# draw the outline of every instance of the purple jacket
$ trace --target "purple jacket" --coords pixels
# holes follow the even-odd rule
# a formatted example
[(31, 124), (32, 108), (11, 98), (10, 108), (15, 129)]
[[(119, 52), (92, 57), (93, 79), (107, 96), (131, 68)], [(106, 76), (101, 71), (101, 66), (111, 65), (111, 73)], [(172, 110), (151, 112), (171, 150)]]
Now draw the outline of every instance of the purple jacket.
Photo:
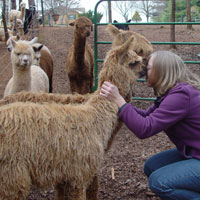
[(192, 157), (200, 159), (200, 90), (195, 89), (194, 87), (186, 83), (179, 83), (173, 88), (164, 96), (162, 101), (158, 108), (154, 104), (145, 111), (140, 109), (138, 109), (130, 104), (126, 104), (120, 112), (119, 119), (124, 122), (131, 131), (138, 137), (142, 139), (147, 138), (160, 132), (160, 131), (164, 131), (175, 145), (182, 155), (186, 158), (190, 158)]

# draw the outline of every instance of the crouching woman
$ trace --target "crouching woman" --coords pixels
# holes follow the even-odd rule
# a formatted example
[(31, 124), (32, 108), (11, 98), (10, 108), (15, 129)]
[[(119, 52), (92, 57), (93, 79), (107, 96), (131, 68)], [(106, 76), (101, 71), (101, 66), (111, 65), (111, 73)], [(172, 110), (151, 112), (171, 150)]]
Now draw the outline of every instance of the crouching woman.
[(176, 148), (161, 152), (147, 159), (144, 166), (144, 172), (148, 178), (150, 189), (158, 196), (162, 199), (185, 200), (195, 200), (200, 199), (200, 78), (189, 70), (180, 57), (173, 53), (168, 51), (158, 51), (149, 56), (147, 68), (147, 82), (148, 86), (153, 88), (154, 92), (157, 97), (155, 103), (146, 110), (142, 110), (126, 102), (119, 93), (118, 88), (109, 82), (104, 82), (100, 91), (100, 95), (116, 103), (119, 108), (119, 119), (124, 122), (129, 129), (139, 138), (144, 139), (152, 136), (162, 131), (164, 131), (169, 138), (174, 144)]

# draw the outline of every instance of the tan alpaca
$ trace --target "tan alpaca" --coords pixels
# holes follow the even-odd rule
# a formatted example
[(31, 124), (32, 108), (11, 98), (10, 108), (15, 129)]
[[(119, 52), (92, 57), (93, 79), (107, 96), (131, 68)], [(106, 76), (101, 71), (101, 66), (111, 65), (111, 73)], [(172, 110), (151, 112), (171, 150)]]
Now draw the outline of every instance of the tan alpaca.
[[(36, 65), (42, 68), (47, 75), (49, 80), (49, 91), (50, 93), (53, 92), (53, 58), (51, 53), (47, 46), (43, 45), (39, 43), (33, 43), (32, 46), (35, 52), (33, 61), (33, 65)], [(19, 35), (16, 36), (10, 36), (8, 40), (7, 41), (7, 47), (8, 51), (10, 51), (12, 50), (12, 46), (11, 39), (15, 41), (21, 40)]]
[(145, 37), (140, 34), (133, 31), (128, 31), (120, 30), (113, 25), (112, 24), (108, 24), (107, 27), (107, 29), (110, 34), (113, 38), (112, 47), (115, 47), (123, 44), (126, 40), (132, 36), (136, 39), (136, 43), (135, 41), (133, 48), (132, 46), (133, 51), (135, 51), (138, 55), (142, 56), (145, 61), (149, 55), (153, 52), (153, 48), (151, 44)]
[(11, 31), (13, 36), (19, 35), (20, 37), (24, 35), (23, 27), (23, 23), (21, 19), (16, 19), (16, 30), (14, 29), (15, 25), (15, 22), (11, 22)]
[(42, 103), (44, 104), (26, 102), (26, 103), (17, 102), (0, 107), (0, 163), (0, 200), (21, 199), (25, 199), (28, 195), (32, 184), (42, 188), (47, 188), (54, 186), (56, 190), (56, 199), (81, 200), (93, 200), (97, 199), (97, 188), (96, 175), (103, 159), (104, 153), (112, 134), (118, 125), (118, 109), (116, 104), (107, 100), (99, 95), (100, 88), (104, 81), (110, 81), (117, 85), (122, 96), (124, 97), (128, 96), (136, 79), (136, 75), (142, 66), (141, 62), (142, 58), (138, 56), (131, 49), (133, 38), (130, 38), (123, 46), (113, 49), (108, 53), (101, 71), (99, 75), (98, 89), (95, 93), (91, 94), (89, 100), (84, 104), (73, 105), (71, 104), (66, 105), (54, 103)]
[(84, 94), (92, 92), (93, 79), (94, 75), (93, 76), (94, 62), (94, 57), (93, 52), (86, 39), (90, 34), (92, 27), (92, 23), (88, 18), (84, 17), (79, 17), (75, 22), (70, 24), (70, 25), (74, 26), (74, 39), (73, 44), (67, 56), (67, 60), (66, 67), (67, 75), (69, 79), (71, 90), (72, 92), (76, 92), (82, 94)]
[(13, 72), (13, 76), (12, 77), (7, 84), (4, 93), (4, 97), (10, 94), (16, 93), (24, 90), (25, 91), (43, 91), (47, 92), (49, 91), (49, 87), (48, 78), (45, 72), (39, 67), (35, 65), (32, 65), (34, 54), (33, 48), (32, 48), (31, 44), (35, 42), (36, 39), (33, 39), (31, 42), (27, 41), (23, 41), (21, 40), (17, 42), (13, 40), (11, 40), (12, 45), (13, 47), (11, 53), (11, 60)]
[(26, 7), (26, 3), (22, 2), (20, 4), (20, 11), (12, 9), (9, 13), (8, 15), (9, 21), (11, 24), (11, 30), (12, 30), (14, 25), (15, 19), (15, 18), (17, 19), (21, 19), (22, 21), (23, 22), (24, 22), (25, 12)]

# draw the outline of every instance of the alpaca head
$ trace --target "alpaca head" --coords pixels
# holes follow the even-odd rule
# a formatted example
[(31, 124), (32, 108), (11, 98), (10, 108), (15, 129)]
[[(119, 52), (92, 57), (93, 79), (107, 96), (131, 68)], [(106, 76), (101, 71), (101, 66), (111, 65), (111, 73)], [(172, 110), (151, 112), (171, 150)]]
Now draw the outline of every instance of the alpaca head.
[(144, 62), (147, 58), (153, 51), (152, 45), (150, 43), (145, 37), (137, 33), (132, 31), (128, 31), (120, 30), (111, 24), (108, 24), (107, 29), (110, 34), (113, 38), (112, 47), (120, 46), (121, 45), (128, 39), (132, 36), (134, 37), (136, 42), (134, 42), (134, 44), (132, 47), (133, 51), (134, 51), (140, 56), (144, 59)]
[(37, 38), (32, 39), (34, 40), (28, 41), (22, 41), (24, 40), (15, 41), (11, 39), (12, 48), (11, 55), (11, 59), (12, 65), (16, 67), (19, 70), (23, 70), (31, 66), (33, 61), (34, 53), (32, 46), (32, 42), (36, 42), (37, 40)]
[(6, 43), (7, 47), (7, 49), (10, 53), (12, 49), (12, 45), (11, 40), (18, 41), (20, 38), (20, 36), (18, 35), (15, 36), (11, 35), (10, 36), (8, 39)]
[(41, 54), (40, 50), (42, 49), (43, 45), (41, 44), (35, 43), (37, 44), (33, 44), (32, 46), (34, 51), (34, 57), (32, 65), (33, 64), (39, 66), (40, 64), (40, 60)]
[(113, 48), (108, 52), (104, 62), (103, 67), (99, 75), (99, 80), (98, 84), (99, 88), (99, 90), (104, 81), (109, 81), (116, 85), (119, 89), (120, 94), (125, 98), (129, 95), (132, 90), (132, 87), (136, 80), (139, 73), (139, 72), (143, 70), (142, 57), (138, 56), (132, 49), (132, 45), (134, 45), (135, 40), (133, 36), (132, 35), (123, 45)]
[(84, 17), (80, 17), (74, 21), (75, 22), (70, 23), (70, 25), (75, 27), (74, 32), (76, 34), (80, 37), (83, 38), (90, 36), (90, 34), (92, 30), (93, 26), (91, 20), (83, 16)]
[(25, 9), (26, 5), (26, 3), (25, 2), (21, 2), (20, 5), (20, 9), (22, 9), (20, 10)]

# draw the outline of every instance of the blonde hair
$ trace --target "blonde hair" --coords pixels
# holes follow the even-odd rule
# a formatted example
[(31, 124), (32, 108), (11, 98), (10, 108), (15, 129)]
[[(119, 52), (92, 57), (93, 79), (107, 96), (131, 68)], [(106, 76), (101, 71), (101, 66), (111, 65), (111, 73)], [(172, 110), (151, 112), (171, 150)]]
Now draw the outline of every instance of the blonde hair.
[(165, 94), (165, 93), (176, 85), (176, 83), (185, 82), (195, 87), (195, 88), (200, 90), (200, 78), (195, 74), (191, 72), (189, 68), (185, 65), (182, 59), (177, 55), (169, 51), (158, 51), (151, 54), (148, 60), (153, 57), (152, 70), (152, 76), (154, 84), (153, 85), (154, 92), (156, 96), (161, 96)]

